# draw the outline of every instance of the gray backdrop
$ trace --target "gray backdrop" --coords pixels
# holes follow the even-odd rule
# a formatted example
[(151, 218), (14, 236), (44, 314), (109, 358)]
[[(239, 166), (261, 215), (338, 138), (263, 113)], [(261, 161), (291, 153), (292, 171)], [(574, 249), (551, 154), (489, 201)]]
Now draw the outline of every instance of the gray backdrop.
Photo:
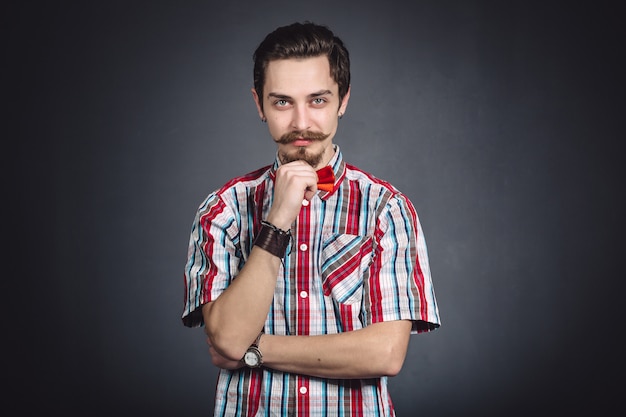
[(344, 40), (351, 52), (353, 77), (351, 101), (336, 138), (348, 161), (394, 184), (415, 202), (426, 234), (434, 282), (443, 324), (437, 331), (412, 337), (403, 372), (389, 381), (398, 416), (550, 415), (555, 412), (598, 415), (619, 403), (623, 361), (617, 336), (621, 329), (624, 241), (621, 130), (624, 108), (622, 16), (608, 5), (546, 2), (328, 1), (304, 2), (267, 0), (220, 2), (26, 2), (4, 8), (5, 38), (5, 158), (5, 232), (4, 327), (10, 332), (5, 341), (6, 397), (23, 411), (39, 409), (62, 415), (211, 415), (216, 376), (201, 331), (182, 326), (183, 272), (191, 221), (202, 198), (231, 178), (272, 162), (275, 148), (251, 101), (252, 52), (265, 34), (280, 25), (306, 20), (329, 25)]

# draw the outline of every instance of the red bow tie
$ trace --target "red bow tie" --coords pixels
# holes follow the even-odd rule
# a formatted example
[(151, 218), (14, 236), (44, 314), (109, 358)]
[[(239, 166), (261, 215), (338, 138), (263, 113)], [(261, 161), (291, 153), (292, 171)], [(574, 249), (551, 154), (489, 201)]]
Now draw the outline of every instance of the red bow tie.
[(317, 185), (318, 189), (329, 192), (333, 191), (335, 179), (334, 172), (330, 165), (328, 165), (316, 171), (318, 177), (318, 181)]

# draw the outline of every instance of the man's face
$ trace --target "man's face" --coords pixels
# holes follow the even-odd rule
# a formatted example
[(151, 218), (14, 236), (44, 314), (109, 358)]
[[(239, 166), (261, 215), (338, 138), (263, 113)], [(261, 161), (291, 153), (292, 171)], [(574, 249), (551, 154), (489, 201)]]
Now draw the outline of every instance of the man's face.
[[(312, 58), (279, 60), (271, 61), (266, 70), (263, 97), (259, 98), (253, 88), (253, 94), (260, 116), (266, 118), (271, 136), (278, 145), (278, 153), (282, 164), (297, 160), (305, 160), (316, 169), (327, 164), (334, 154), (332, 142), (337, 129), (339, 114), (344, 114), (349, 98), (349, 91), (340, 104), (338, 93), (338, 84), (331, 78), (329, 62), (326, 55)], [(261, 99), (263, 104), (261, 110)]]

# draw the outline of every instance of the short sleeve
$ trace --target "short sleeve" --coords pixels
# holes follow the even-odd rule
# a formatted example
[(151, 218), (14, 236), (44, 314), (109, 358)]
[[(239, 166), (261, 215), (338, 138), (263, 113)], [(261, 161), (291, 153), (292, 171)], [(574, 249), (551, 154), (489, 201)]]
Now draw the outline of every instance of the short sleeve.
[(369, 307), (363, 311), (367, 323), (373, 323), (394, 320), (409, 320), (413, 321), (412, 334), (432, 330), (440, 326), (439, 313), (432, 282), (425, 237), (416, 211), (412, 203), (403, 194), (397, 194), (390, 198), (378, 217), (375, 235), (375, 248), (374, 255), (370, 268), (366, 294), (367, 300), (364, 305)]
[(201, 312), (202, 305), (215, 300), (227, 287), (238, 271), (241, 258), (238, 239), (238, 229), (236, 219), (232, 212), (218, 195), (212, 193), (198, 209), (192, 225), (189, 241), (187, 260), (184, 271), (185, 289), (184, 309), (182, 317), (183, 324), (188, 327), (197, 327), (203, 325), (203, 318)]

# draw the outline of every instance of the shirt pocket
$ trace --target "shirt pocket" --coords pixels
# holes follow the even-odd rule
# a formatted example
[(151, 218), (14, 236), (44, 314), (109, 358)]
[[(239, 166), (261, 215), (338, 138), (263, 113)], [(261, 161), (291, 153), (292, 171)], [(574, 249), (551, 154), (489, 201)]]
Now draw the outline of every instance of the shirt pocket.
[(324, 295), (330, 296), (336, 301), (343, 304), (353, 304), (361, 301), (364, 276), (369, 267), (372, 257), (373, 242), (372, 237), (347, 234), (337, 234), (328, 237), (324, 240), (321, 257), (321, 270)]

